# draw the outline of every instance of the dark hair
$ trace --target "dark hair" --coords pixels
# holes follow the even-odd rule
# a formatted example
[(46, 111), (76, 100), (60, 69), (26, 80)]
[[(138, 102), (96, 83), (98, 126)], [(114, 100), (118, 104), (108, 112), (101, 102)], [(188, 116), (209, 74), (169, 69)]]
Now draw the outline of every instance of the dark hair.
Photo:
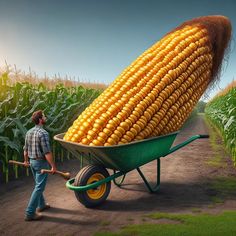
[(32, 116), (32, 120), (37, 126), (39, 123), (39, 119), (42, 119), (43, 115), (43, 111), (41, 110), (37, 110), (39, 111), (35, 111)]

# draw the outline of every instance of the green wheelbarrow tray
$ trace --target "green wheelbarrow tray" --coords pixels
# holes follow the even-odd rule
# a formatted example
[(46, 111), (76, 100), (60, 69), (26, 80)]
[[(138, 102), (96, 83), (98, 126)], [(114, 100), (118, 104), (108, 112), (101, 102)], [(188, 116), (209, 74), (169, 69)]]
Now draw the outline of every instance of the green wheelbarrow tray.
[(165, 155), (169, 153), (170, 148), (174, 141), (178, 133), (177, 132), (166, 135), (147, 139), (139, 141), (132, 142), (128, 144), (121, 145), (107, 146), (93, 146), (83, 145), (78, 143), (65, 141), (63, 138), (64, 134), (55, 135), (54, 139), (60, 142), (62, 146), (70, 152), (75, 156), (82, 155), (87, 162), (91, 164), (98, 165), (102, 165), (106, 168), (113, 169), (126, 172), (136, 168), (145, 164), (155, 159)]
[[(75, 177), (67, 181), (66, 186), (70, 189), (76, 191), (86, 191), (90, 189), (96, 188), (101, 185), (110, 181), (113, 180), (115, 184), (119, 186), (114, 180), (132, 170), (137, 169), (137, 170), (144, 181), (150, 192), (155, 192), (158, 190), (160, 183), (160, 158), (174, 152), (195, 140), (201, 138), (208, 138), (210, 135), (196, 135), (191, 137), (185, 141), (173, 147), (171, 147), (179, 131), (171, 133), (170, 134), (147, 139), (132, 142), (127, 144), (111, 146), (89, 146), (63, 140), (64, 133), (54, 136), (54, 139), (59, 142), (63, 147), (76, 156), (84, 156), (88, 163), (95, 165), (100, 165), (106, 168), (114, 170), (114, 174), (102, 180), (98, 181), (94, 183), (83, 186), (74, 186)], [(157, 160), (157, 184), (155, 187), (151, 187), (141, 171), (139, 167), (154, 160)]]

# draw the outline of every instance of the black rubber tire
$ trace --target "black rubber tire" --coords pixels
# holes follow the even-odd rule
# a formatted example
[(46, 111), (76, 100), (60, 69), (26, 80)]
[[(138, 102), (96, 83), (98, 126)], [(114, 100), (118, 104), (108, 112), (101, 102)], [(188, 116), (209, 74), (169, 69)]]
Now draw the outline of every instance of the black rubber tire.
[[(77, 186), (83, 186), (87, 185), (87, 182), (91, 176), (97, 173), (102, 174), (104, 177), (105, 178), (109, 177), (109, 173), (108, 172), (104, 167), (96, 165), (88, 165), (80, 170), (76, 176), (75, 178), (74, 185)], [(110, 180), (109, 182), (105, 183), (106, 187), (105, 193), (98, 199), (93, 199), (88, 195), (87, 191), (85, 191), (79, 192), (75, 191), (75, 195), (78, 201), (88, 208), (92, 208), (97, 206), (103, 203), (107, 198), (110, 192), (111, 184)]]

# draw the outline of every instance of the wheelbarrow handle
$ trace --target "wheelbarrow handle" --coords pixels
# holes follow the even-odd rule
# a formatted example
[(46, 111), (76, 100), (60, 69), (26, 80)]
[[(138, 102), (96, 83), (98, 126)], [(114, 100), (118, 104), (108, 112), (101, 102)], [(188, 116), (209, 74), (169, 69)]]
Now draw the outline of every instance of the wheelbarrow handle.
[[(55, 173), (56, 174), (57, 174), (64, 178), (64, 179), (69, 180), (71, 175), (70, 174), (69, 172), (64, 172), (56, 170)], [(45, 173), (54, 174), (51, 170), (46, 169), (42, 169), (41, 172), (41, 173)]]
[(25, 163), (23, 162), (16, 161), (14, 160), (9, 160), (8, 163), (10, 164), (21, 165), (19, 166), (29, 167), (30, 165), (31, 164), (25, 165)]
[(200, 135), (195, 135), (191, 137), (185, 141), (171, 148), (167, 154), (164, 156), (166, 156), (171, 153), (172, 153), (185, 146), (197, 139), (202, 138), (209, 138), (209, 135), (203, 134), (205, 135), (202, 135), (198, 134)]
[(209, 135), (205, 134), (201, 134), (200, 133), (199, 138), (209, 138)]

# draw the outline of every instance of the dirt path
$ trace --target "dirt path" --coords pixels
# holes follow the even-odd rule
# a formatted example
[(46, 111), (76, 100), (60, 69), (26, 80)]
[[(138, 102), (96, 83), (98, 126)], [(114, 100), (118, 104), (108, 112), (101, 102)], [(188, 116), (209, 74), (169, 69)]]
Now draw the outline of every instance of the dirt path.
[[(112, 184), (111, 192), (105, 204), (95, 209), (88, 209), (79, 204), (72, 191), (66, 189), (64, 180), (56, 176), (50, 176), (46, 190), (45, 195), (52, 208), (48, 211), (44, 213), (45, 217), (41, 222), (24, 222), (24, 211), (30, 196), (33, 186), (32, 178), (24, 178), (20, 180), (14, 181), (7, 185), (0, 186), (0, 235), (93, 235), (96, 231), (106, 230), (117, 231), (122, 225), (140, 223), (149, 221), (144, 215), (153, 212), (192, 212), (196, 211), (213, 212), (218, 212), (227, 209), (236, 209), (236, 192), (232, 193), (225, 200), (222, 204), (214, 204), (213, 198), (217, 196), (218, 192), (210, 184), (213, 179), (218, 176), (236, 176), (236, 170), (233, 166), (229, 157), (222, 151), (221, 155), (226, 166), (209, 166), (206, 162), (215, 156), (208, 139), (197, 140), (176, 152), (166, 157), (161, 159), (161, 187), (159, 192), (155, 194), (149, 194), (139, 175), (134, 171), (128, 174), (123, 186), (121, 189)], [(208, 129), (204, 123), (203, 117), (199, 116), (188, 125), (182, 131), (178, 136), (175, 143), (180, 143), (192, 135), (199, 134), (208, 134)], [(156, 176), (155, 161), (141, 168), (148, 177), (148, 178), (154, 185)], [(63, 164), (61, 168), (72, 172), (73, 176), (77, 173), (79, 164), (78, 160), (72, 160)]]

